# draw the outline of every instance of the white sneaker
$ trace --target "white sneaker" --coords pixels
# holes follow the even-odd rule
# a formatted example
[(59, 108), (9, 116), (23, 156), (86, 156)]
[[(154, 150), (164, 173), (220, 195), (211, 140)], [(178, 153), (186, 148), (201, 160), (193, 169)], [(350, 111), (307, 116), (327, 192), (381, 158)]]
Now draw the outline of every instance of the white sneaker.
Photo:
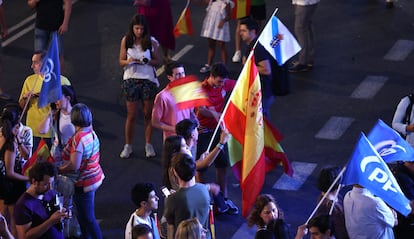
[(147, 143), (145, 147), (146, 157), (152, 157), (156, 156), (156, 154), (152, 145)]
[(123, 149), (120, 154), (120, 158), (129, 158), (131, 153), (132, 153), (132, 146), (128, 144), (125, 144)]
[(241, 60), (241, 51), (239, 50), (235, 52), (232, 58), (232, 62), (240, 62)]

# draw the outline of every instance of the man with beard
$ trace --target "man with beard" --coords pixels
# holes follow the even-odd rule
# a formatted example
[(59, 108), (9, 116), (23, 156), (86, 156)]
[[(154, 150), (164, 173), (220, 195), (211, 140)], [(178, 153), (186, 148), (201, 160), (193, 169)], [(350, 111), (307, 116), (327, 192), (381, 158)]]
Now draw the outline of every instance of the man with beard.
[(24, 194), (20, 197), (15, 206), (15, 218), (18, 236), (18, 238), (43, 238), (64, 239), (63, 230), (59, 227), (67, 214), (65, 213), (66, 209), (59, 210), (53, 209), (53, 205), (55, 205), (56, 193), (55, 191), (51, 190), (57, 171), (53, 164), (46, 162), (38, 162), (30, 169), (29, 174), (30, 185)]

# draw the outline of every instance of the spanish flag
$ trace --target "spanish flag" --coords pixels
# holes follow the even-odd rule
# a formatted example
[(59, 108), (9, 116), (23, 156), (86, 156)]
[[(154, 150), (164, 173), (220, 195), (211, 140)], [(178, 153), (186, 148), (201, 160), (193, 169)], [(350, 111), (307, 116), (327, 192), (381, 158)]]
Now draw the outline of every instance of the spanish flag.
[(191, 20), (191, 16), (190, 12), (189, 5), (190, 0), (188, 0), (187, 3), (186, 7), (183, 10), (174, 28), (174, 35), (176, 38), (180, 36), (181, 35), (187, 34), (188, 35), (192, 35), (193, 33), (193, 29)]
[(175, 99), (177, 108), (179, 110), (201, 106), (209, 106), (210, 104), (207, 94), (206, 94), (196, 76), (187, 76), (173, 81), (168, 84), (168, 89)]
[(235, 87), (223, 114), (223, 121), (231, 136), (228, 142), (230, 162), (235, 175), (240, 181), (240, 185), (242, 193), (242, 217), (247, 216), (262, 188), (265, 178), (265, 174), (273, 169), (282, 163), (285, 173), (291, 176), (293, 175), (293, 170), (279, 142), (282, 138), (278, 131), (264, 118), (262, 111), (262, 97), (260, 79), (254, 60), (253, 52), (251, 52), (240, 74)]
[(235, 0), (234, 3), (235, 3), (235, 7), (232, 10), (232, 19), (239, 19), (250, 15), (251, 1), (253, 0)]
[(37, 148), (30, 158), (29, 159), (24, 165), (22, 169), (22, 174), (28, 176), (28, 173), (29, 171), (36, 162), (41, 161), (48, 161), (52, 163), (53, 163), (53, 159), (51, 158), (50, 151), (44, 139), (41, 139)]
[(242, 216), (246, 217), (248, 214), (261, 190), (264, 182), (266, 169), (265, 162), (264, 139), (264, 130), (262, 108), (262, 100), (260, 78), (258, 71), (254, 62), (254, 57), (251, 52), (248, 59), (244, 66), (231, 96), (226, 110), (223, 117), (223, 121), (232, 137), (228, 141), (230, 161), (236, 176), (240, 178), (240, 185), (242, 193)]

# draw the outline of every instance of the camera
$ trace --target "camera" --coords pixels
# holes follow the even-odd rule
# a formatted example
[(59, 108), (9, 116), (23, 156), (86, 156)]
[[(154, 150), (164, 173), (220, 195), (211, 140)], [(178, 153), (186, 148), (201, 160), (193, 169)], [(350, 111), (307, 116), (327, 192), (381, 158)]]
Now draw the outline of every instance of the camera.
[(149, 61), (149, 59), (144, 57), (144, 58), (141, 59), (141, 61), (143, 64), (147, 64)]

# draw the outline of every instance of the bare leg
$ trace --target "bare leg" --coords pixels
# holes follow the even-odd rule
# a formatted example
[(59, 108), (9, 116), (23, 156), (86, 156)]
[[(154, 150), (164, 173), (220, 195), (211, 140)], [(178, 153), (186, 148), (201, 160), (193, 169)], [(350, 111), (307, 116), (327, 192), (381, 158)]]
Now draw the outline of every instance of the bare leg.
[(144, 124), (145, 132), (145, 142), (147, 143), (151, 143), (152, 132), (151, 117), (153, 105), (153, 99), (149, 99), (151, 100), (144, 100), (143, 103)]
[(226, 66), (227, 62), (227, 53), (225, 45), (225, 42), (221, 41), (218, 41), (218, 44), (220, 48), (221, 52), (221, 57), (223, 64), (225, 64)]
[(217, 182), (220, 187), (220, 189), (224, 196), (224, 198), (226, 198), (228, 197), (227, 182), (227, 173), (226, 168), (216, 168), (216, 178)]
[(211, 65), (215, 55), (216, 40), (210, 39), (208, 39), (208, 60), (207, 64), (210, 65)]
[(138, 102), (134, 101), (135, 102), (127, 101), (126, 100), (127, 112), (127, 116), (125, 126), (125, 143), (131, 145), (134, 135), (136, 126), (135, 125), (136, 120), (137, 116), (138, 108)]

